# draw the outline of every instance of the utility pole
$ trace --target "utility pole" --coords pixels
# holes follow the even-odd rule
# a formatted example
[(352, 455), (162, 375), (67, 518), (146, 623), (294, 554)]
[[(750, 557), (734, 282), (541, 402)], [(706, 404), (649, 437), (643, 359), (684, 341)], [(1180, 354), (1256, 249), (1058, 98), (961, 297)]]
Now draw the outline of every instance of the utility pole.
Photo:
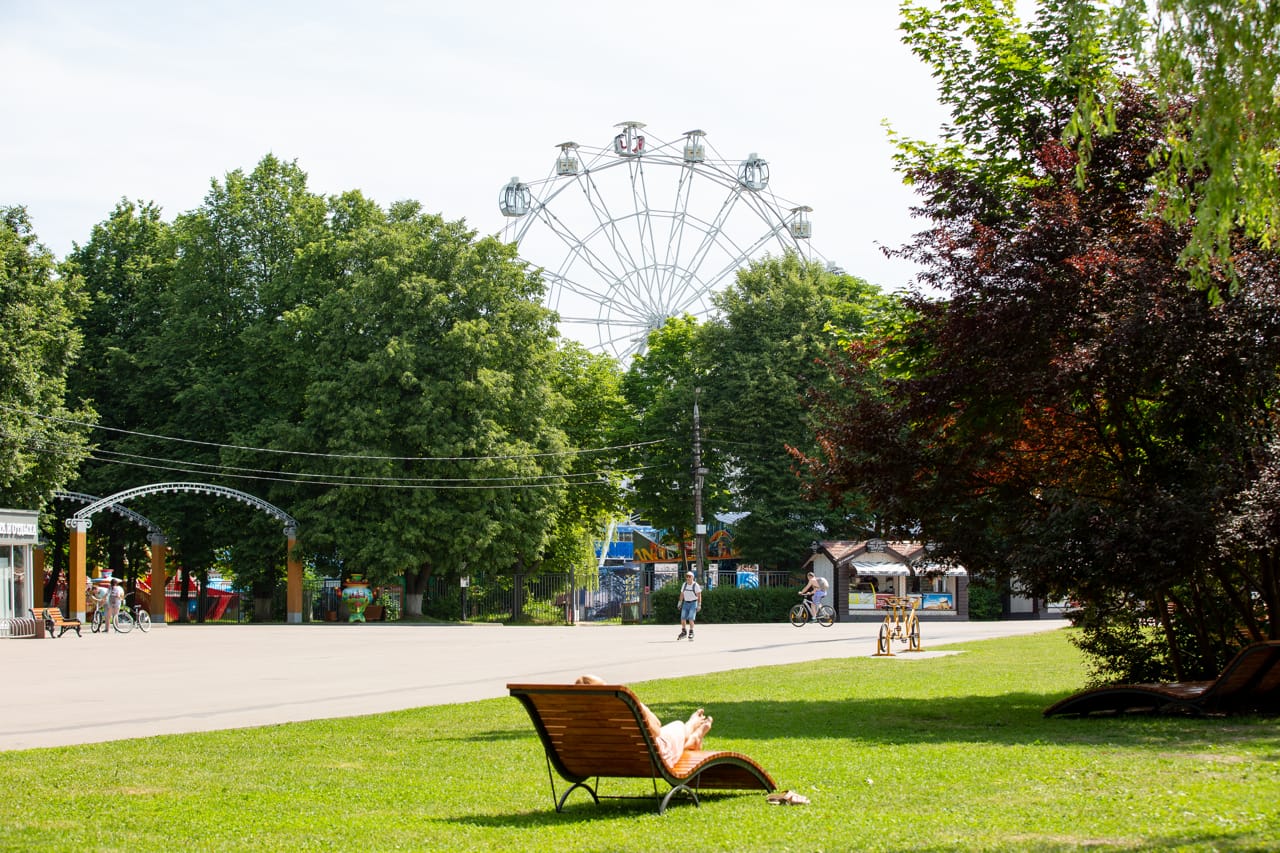
[(706, 550), (707, 526), (704, 522), (702, 501), (706, 475), (709, 470), (702, 465), (700, 427), (700, 411), (698, 403), (700, 388), (695, 388), (693, 411), (693, 486), (694, 502), (696, 579), (700, 583), (706, 584)]

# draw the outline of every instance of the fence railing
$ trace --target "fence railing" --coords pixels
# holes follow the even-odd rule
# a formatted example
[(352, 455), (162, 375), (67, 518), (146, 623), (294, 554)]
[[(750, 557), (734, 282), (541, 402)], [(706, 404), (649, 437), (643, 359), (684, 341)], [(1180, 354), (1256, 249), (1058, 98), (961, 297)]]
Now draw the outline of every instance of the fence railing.
[[(683, 578), (682, 571), (663, 571), (650, 566), (607, 570), (583, 582), (566, 573), (546, 573), (534, 575), (472, 575), (464, 592), (457, 578), (431, 577), (423, 595), (423, 615), (445, 620), (531, 624), (563, 624), (577, 620), (598, 621), (637, 618), (646, 614), (636, 607), (651, 592)], [(302, 622), (315, 622), (345, 618), (339, 578), (321, 578), (304, 580)], [(768, 587), (797, 585), (799, 576), (787, 571), (708, 571), (705, 587)], [(254, 600), (248, 592), (238, 594), (217, 617), (218, 621), (251, 621), (255, 618)], [(391, 602), (385, 619), (393, 620), (403, 615), (403, 591), (398, 587), (382, 587), (380, 593)], [(283, 583), (273, 591), (270, 618), (274, 621), (285, 621), (285, 588)]]

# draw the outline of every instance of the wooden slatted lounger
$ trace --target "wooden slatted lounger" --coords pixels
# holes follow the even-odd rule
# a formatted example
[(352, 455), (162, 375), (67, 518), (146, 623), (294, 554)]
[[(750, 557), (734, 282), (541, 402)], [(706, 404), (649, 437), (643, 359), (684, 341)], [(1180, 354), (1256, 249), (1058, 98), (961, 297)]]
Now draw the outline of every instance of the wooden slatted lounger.
[(1261, 713), (1280, 713), (1280, 641), (1265, 641), (1248, 646), (1238, 653), (1215, 680), (1168, 684), (1133, 684), (1105, 686), (1079, 692), (1056, 703), (1044, 711), (1044, 716), (1139, 712), (1200, 714)]
[[(655, 743), (646, 726), (638, 698), (624, 685), (508, 684), (509, 693), (520, 701), (528, 712), (544, 747), (555, 810), (560, 813), (569, 795), (578, 787), (587, 791), (598, 805), (600, 778), (652, 778), (659, 814), (664, 813), (674, 794), (688, 795), (698, 805), (697, 790), (709, 789), (774, 791), (777, 785), (767, 772), (748, 756), (730, 751), (686, 751), (674, 767), (668, 767), (661, 759)], [(558, 799), (552, 769), (572, 785)], [(659, 779), (671, 787), (664, 796), (659, 794)]]

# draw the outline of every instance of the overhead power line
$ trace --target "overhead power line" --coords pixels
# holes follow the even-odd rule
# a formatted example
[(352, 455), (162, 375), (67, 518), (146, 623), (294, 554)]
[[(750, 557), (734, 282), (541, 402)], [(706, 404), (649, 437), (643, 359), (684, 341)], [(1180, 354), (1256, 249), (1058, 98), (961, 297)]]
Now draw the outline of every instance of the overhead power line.
[(213, 442), (161, 435), (117, 428), (49, 415), (0, 404), (0, 410), (12, 412), (44, 420), (130, 436), (213, 448), (248, 452), (313, 458), (382, 461), (448, 462), (494, 461), (575, 456), (619, 451), (664, 443), (664, 439), (598, 448), (591, 448), (552, 452), (542, 452), (485, 456), (463, 456), (445, 457), (323, 453), (248, 446)]

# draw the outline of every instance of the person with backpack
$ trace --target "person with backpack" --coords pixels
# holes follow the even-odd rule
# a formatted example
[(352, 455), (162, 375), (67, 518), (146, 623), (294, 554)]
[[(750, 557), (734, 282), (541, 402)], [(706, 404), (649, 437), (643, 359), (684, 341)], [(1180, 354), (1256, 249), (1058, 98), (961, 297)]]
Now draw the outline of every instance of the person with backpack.
[(702, 587), (697, 582), (693, 571), (688, 571), (682, 584), (678, 598), (681, 620), (681, 630), (677, 640), (685, 639), (686, 635), (691, 642), (694, 637), (694, 629), (697, 613), (702, 607)]

